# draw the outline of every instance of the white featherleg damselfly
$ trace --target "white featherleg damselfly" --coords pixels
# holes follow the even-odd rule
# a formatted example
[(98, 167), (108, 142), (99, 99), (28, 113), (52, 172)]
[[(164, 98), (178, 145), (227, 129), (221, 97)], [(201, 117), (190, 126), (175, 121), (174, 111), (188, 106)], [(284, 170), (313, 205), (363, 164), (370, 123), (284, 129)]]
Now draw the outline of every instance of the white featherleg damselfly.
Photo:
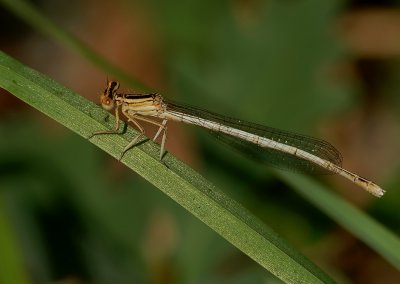
[[(94, 133), (91, 137), (101, 134), (118, 134), (120, 122), (119, 111), (139, 129), (140, 133), (124, 148), (121, 159), (125, 152), (137, 144), (139, 140), (144, 134), (144, 128), (140, 125), (139, 121), (150, 123), (157, 126), (158, 130), (153, 138), (154, 141), (162, 134), (161, 143), (160, 158), (162, 160), (167, 132), (167, 122), (171, 120), (196, 125), (210, 130), (222, 141), (252, 156), (256, 159), (276, 167), (295, 171), (315, 173), (336, 173), (346, 178), (377, 197), (381, 197), (386, 192), (376, 184), (341, 167), (342, 160), (340, 152), (329, 143), (320, 139), (293, 133), (240, 120), (227, 117), (201, 109), (182, 105), (168, 101), (158, 94), (127, 94), (118, 92), (119, 82), (115, 81), (107, 81), (107, 87), (100, 96), (101, 106), (107, 110), (115, 110), (116, 123), (114, 131), (101, 131)], [(153, 119), (158, 117), (162, 122)]]

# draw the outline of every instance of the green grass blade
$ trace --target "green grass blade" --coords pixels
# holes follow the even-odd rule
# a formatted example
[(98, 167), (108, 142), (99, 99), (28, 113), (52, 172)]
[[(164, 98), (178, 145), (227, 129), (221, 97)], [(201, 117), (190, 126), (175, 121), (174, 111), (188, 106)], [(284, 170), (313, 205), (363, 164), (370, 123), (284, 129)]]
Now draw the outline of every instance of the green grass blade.
[[(270, 229), (249, 213), (241, 206), (229, 198), (189, 167), (167, 154), (165, 160), (166, 166), (158, 160), (159, 146), (150, 141), (130, 150), (122, 162), (146, 179), (246, 254), (279, 278), (288, 283), (334, 283), (331, 279), (311, 262), (281, 239)], [(32, 106), (83, 137), (89, 137), (93, 132), (103, 129), (112, 129), (115, 121), (113, 116), (107, 123), (105, 119), (109, 114), (91, 102), (51, 80), (43, 75), (25, 66), (4, 54), (0, 52), (0, 86)], [(128, 127), (127, 131), (122, 135), (110, 135), (96, 136), (90, 141), (114, 157), (118, 158), (122, 150), (137, 132)]]
[(394, 234), (364, 213), (336, 195), (322, 185), (304, 176), (282, 172), (278, 173), (291, 187), (321, 210), (323, 212), (349, 231), (367, 244), (393, 265), (400, 270), (400, 239)]

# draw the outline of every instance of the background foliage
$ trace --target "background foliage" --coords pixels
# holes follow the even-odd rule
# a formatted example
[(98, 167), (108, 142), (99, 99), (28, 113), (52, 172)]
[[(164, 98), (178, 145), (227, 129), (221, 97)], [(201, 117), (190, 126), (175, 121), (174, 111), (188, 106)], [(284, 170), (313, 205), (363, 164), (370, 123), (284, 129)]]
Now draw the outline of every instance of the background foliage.
[[(399, 119), (397, 43), (387, 27), (376, 33), (365, 23), (377, 16), (383, 17), (389, 27), (395, 27), (398, 11), (395, 3), (380, 8), (342, 1), (238, 1), (118, 1), (113, 3), (89, 1), (36, 1), (42, 13), (79, 38), (111, 62), (147, 85), (173, 99), (260, 123), (321, 137), (333, 142), (344, 153), (346, 166), (378, 181), (389, 193), (379, 201), (337, 178), (320, 177), (346, 198), (372, 215), (392, 231), (399, 233), (399, 194), (398, 187)], [(1, 93), (0, 144), (0, 229), (10, 256), (22, 267), (20, 283), (60, 280), (70, 283), (90, 282), (97, 283), (199, 283), (258, 283), (277, 280), (251, 260), (138, 176), (134, 175), (86, 141), (43, 117), (6, 93)], [(202, 131), (172, 124), (167, 148), (237, 200), (340, 282), (378, 283), (378, 279), (394, 283), (400, 277), (393, 265), (339, 226), (310, 203), (310, 198), (302, 198), (267, 169), (249, 161), (215, 143)], [(67, 44), (59, 44), (14, 18), (9, 10), (3, 10), (1, 19), (7, 27), (1, 41), (2, 49), (27, 64), (96, 101), (98, 92), (102, 90), (107, 72), (139, 91), (145, 88), (111, 69), (100, 70), (69, 50)], [(307, 189), (309, 184), (300, 181), (294, 183)], [(341, 218), (357, 221), (352, 215)]]

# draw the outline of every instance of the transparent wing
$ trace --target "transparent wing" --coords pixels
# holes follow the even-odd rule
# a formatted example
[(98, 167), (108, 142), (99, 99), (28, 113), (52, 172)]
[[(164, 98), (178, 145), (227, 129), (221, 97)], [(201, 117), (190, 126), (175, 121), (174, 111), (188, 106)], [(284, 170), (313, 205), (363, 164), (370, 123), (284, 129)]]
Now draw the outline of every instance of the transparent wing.
[[(187, 114), (191, 116), (197, 117), (201, 120), (207, 120), (235, 128), (288, 145), (292, 146), (312, 154), (323, 159), (331, 162), (339, 166), (342, 164), (342, 157), (339, 151), (327, 141), (287, 131), (282, 130), (228, 117), (190, 106), (185, 106), (167, 101), (167, 109), (170, 110)], [(261, 147), (257, 145), (227, 134), (213, 131), (213, 135), (223, 142), (256, 160), (278, 168), (298, 172), (325, 174), (330, 174), (331, 172), (307, 160), (302, 159), (296, 156), (271, 148)]]

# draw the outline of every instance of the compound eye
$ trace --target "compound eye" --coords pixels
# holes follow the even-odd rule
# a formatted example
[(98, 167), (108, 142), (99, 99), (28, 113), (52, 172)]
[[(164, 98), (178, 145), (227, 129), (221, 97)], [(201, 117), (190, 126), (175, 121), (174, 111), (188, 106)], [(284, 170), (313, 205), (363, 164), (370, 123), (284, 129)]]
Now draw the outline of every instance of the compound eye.
[(114, 108), (114, 104), (113, 100), (112, 100), (107, 96), (102, 96), (101, 99), (101, 103), (102, 107), (106, 110), (110, 110)]

